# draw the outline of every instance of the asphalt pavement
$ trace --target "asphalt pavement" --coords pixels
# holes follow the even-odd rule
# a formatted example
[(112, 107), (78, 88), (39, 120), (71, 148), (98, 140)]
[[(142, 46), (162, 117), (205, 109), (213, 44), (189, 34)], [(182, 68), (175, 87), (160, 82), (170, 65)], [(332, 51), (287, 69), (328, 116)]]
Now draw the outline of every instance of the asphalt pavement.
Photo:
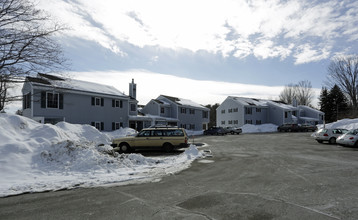
[(208, 136), (196, 137), (194, 141), (203, 150), (208, 150), (212, 151), (212, 156), (195, 161), (190, 168), (179, 173), (168, 176), (156, 182), (118, 186), (109, 186), (86, 189), (82, 188), (70, 190), (19, 195), (0, 199), (0, 219), (256, 219), (260, 220), (271, 219), (358, 219), (358, 149), (341, 147), (336, 145), (320, 144), (313, 140), (309, 133), (270, 133), (268, 134), (248, 134), (217, 136)]

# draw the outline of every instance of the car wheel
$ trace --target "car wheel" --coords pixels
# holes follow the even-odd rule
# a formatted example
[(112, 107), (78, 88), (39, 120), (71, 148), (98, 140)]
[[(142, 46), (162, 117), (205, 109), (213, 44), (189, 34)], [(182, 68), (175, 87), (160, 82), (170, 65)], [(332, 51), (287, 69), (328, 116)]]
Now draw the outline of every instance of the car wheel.
[(323, 143), (323, 141), (321, 140), (317, 140), (318, 143)]
[(163, 146), (164, 151), (168, 153), (172, 152), (174, 148), (173, 149), (173, 145), (169, 143), (165, 143)]
[(354, 147), (358, 147), (358, 141), (356, 141), (354, 145)]
[(236, 133), (233, 131), (229, 132), (233, 135)]
[(131, 151), (131, 147), (126, 143), (122, 143), (118, 146), (120, 147), (120, 152), (125, 153), (130, 153)]
[(333, 137), (329, 139), (329, 143), (331, 144), (335, 144), (336, 143), (336, 139)]

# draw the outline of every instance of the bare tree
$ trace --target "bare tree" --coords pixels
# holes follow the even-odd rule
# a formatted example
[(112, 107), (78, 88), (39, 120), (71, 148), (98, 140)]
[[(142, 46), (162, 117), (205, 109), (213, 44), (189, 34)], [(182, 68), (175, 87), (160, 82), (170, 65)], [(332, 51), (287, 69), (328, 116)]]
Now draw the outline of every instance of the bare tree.
[(280, 101), (282, 101), (288, 104), (293, 104), (294, 100), (298, 102), (296, 103), (300, 105), (305, 105), (309, 106), (312, 102), (314, 95), (311, 84), (312, 83), (307, 80), (303, 80), (305, 81), (301, 81), (297, 84), (290, 84), (285, 86), (283, 91), (280, 93), (279, 97)]
[(296, 94), (296, 85), (292, 84), (289, 84), (285, 86), (283, 91), (279, 94), (279, 97), (280, 101), (284, 102), (288, 104), (292, 104), (294, 99), (295, 99)]
[(337, 84), (342, 91), (347, 95), (352, 106), (355, 111), (358, 107), (358, 102), (357, 98), (358, 92), (358, 55), (350, 55), (348, 56), (340, 56), (333, 59), (330, 64), (328, 68), (328, 80), (331, 85)]
[(0, 90), (0, 111), (4, 109), (6, 103), (19, 99), (19, 97), (9, 97), (8, 89), (16, 83), (22, 83), (25, 77), (40, 72), (44, 73), (55, 72), (66, 69), (67, 65), (66, 60), (63, 56), (61, 48), (52, 37), (56, 33), (65, 29), (43, 12), (39, 10), (35, 9), (35, 5), (29, 0), (0, 0)]
[(313, 93), (311, 82), (307, 80), (303, 80), (305, 81), (300, 81), (295, 88), (296, 88), (295, 96), (298, 104), (300, 105), (304, 105), (309, 106), (312, 102), (314, 95), (314, 91)]

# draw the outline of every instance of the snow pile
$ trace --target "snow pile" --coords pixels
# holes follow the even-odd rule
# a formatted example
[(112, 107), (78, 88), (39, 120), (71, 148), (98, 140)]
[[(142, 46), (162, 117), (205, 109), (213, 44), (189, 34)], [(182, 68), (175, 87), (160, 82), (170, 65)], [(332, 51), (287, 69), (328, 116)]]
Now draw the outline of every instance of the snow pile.
[(241, 127), (242, 129), (242, 133), (264, 133), (273, 132), (277, 132), (277, 125), (271, 124), (254, 125), (250, 124), (246, 124)]
[[(356, 119), (345, 119), (339, 120), (335, 122), (330, 123), (325, 125), (325, 128), (333, 129), (336, 128), (340, 128), (349, 130), (354, 129), (358, 129), (358, 118)], [(323, 124), (319, 124), (318, 126), (317, 124), (318, 129), (323, 128), (324, 125)]]
[(202, 151), (198, 151), (195, 146), (191, 146), (183, 153), (176, 156), (156, 158), (145, 157), (139, 154), (120, 155), (113, 152), (110, 144), (113, 137), (125, 136), (135, 132), (131, 129), (121, 129), (114, 132), (102, 133), (90, 125), (77, 125), (61, 122), (56, 125), (42, 124), (21, 116), (5, 114), (0, 114), (0, 197), (28, 192), (38, 192), (50, 190), (56, 190), (81, 186), (88, 187), (111, 183), (116, 184), (123, 184), (134, 181), (153, 181), (165, 175), (178, 172), (190, 166), (191, 162), (197, 158), (206, 156)]
[(138, 132), (136, 130), (129, 128), (123, 128), (121, 127), (120, 129), (110, 132), (101, 132), (105, 134), (112, 140), (115, 138), (129, 136), (134, 135)]

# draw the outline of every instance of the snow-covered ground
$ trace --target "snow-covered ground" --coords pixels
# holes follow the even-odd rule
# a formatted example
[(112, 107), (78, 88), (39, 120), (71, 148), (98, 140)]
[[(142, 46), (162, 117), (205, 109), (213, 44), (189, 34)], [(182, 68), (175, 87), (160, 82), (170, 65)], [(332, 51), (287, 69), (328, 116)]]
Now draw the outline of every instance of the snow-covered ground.
[[(325, 128), (341, 128), (350, 130), (353, 129), (358, 129), (358, 118), (356, 119), (345, 119), (339, 120), (335, 122), (329, 123), (325, 125)], [(324, 125), (322, 124), (317, 125), (317, 126), (319, 129), (324, 127)]]
[[(77, 125), (61, 122), (55, 125), (41, 124), (27, 118), (16, 115), (0, 113), (0, 197), (28, 192), (35, 192), (50, 191), (78, 187), (91, 187), (110, 184), (118, 185), (136, 182), (157, 181), (162, 177), (169, 174), (173, 174), (189, 167), (194, 159), (206, 157), (205, 152), (198, 150), (193, 144), (180, 155), (163, 157), (145, 157), (140, 154), (119, 154), (112, 151), (111, 139), (134, 134), (135, 130), (126, 128), (111, 132), (101, 132), (89, 125)], [(244, 133), (277, 132), (277, 126), (272, 124), (264, 124), (262, 125), (246, 125), (242, 127)], [(344, 119), (333, 123), (325, 124), (326, 128), (335, 128), (358, 129), (358, 119)], [(191, 138), (202, 135), (202, 131), (187, 131)], [(319, 128), (324, 126), (318, 124)]]
[(189, 167), (194, 159), (205, 157), (205, 153), (192, 145), (180, 155), (164, 157), (145, 157), (140, 154), (120, 154), (112, 152), (111, 141), (113, 137), (119, 137), (134, 134), (134, 129), (122, 129), (112, 132), (103, 133), (89, 125), (77, 125), (61, 122), (55, 125), (41, 124), (27, 118), (10, 114), (0, 113), (0, 197), (28, 192), (39, 192), (78, 187), (90, 187), (108, 184), (125, 184), (134, 182), (157, 181), (164, 175), (173, 174)]

